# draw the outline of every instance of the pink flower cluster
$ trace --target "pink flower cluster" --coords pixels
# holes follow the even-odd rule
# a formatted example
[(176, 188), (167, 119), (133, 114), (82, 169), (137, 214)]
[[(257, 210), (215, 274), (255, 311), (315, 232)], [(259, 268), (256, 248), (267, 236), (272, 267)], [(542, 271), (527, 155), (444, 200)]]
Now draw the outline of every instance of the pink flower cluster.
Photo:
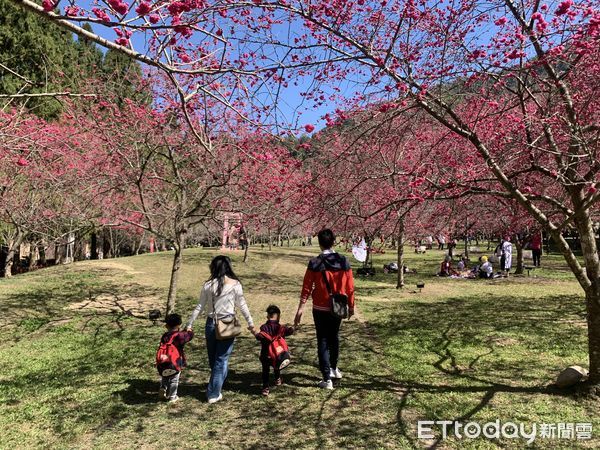
[(118, 37), (115, 42), (120, 45), (123, 46), (127, 46), (129, 43), (129, 39), (132, 35), (132, 31), (128, 30), (122, 30), (118, 28), (115, 28), (114, 30)]
[(151, 11), (152, 7), (148, 2), (143, 1), (135, 8), (136, 13), (142, 16), (146, 15)]
[(563, 0), (559, 5), (555, 13), (558, 17), (559, 16), (566, 14), (573, 5), (573, 0)]
[(129, 8), (129, 5), (125, 3), (121, 0), (108, 0), (108, 3), (113, 10), (119, 14), (124, 15), (128, 12)]
[(42, 2), (42, 6), (44, 10), (44, 11), (49, 12), (54, 10), (56, 6), (56, 1), (54, 0), (43, 0)]
[(108, 22), (111, 20), (109, 15), (103, 10), (99, 8), (92, 8), (92, 11), (97, 18), (104, 22)]

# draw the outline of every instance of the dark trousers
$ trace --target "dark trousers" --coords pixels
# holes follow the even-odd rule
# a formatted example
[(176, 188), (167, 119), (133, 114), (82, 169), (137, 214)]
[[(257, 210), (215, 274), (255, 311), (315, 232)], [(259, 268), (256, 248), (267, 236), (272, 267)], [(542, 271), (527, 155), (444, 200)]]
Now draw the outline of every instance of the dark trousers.
[[(269, 380), (270, 370), (272, 366), (271, 361), (267, 358), (261, 358), (262, 368), (262, 387), (264, 388), (269, 387)], [(274, 373), (275, 379), (277, 379), (281, 376), (280, 374), (280, 370), (274, 368)]]
[(316, 330), (319, 366), (324, 380), (330, 380), (330, 370), (337, 368), (339, 353), (339, 331), (342, 319), (334, 317), (331, 313), (323, 311), (313, 310), (313, 316)]
[(533, 249), (532, 251), (533, 265), (537, 267), (540, 267), (541, 265), (541, 260), (542, 250), (540, 249)]

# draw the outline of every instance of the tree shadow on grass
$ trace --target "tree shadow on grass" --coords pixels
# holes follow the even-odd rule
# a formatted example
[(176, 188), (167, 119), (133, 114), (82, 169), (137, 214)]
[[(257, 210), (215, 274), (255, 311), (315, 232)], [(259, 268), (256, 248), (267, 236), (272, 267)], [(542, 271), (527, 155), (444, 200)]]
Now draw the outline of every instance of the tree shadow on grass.
[[(552, 385), (545, 385), (538, 372), (527, 378), (532, 366), (553, 371), (557, 368), (547, 367), (546, 352), (552, 352), (553, 343), (561, 342), (567, 355), (576, 354), (585, 343), (584, 330), (573, 326), (571, 322), (584, 322), (585, 314), (580, 296), (550, 296), (534, 299), (501, 295), (470, 299), (454, 298), (434, 303), (403, 302), (395, 305), (370, 306), (376, 319), (366, 325), (368, 333), (375, 334), (389, 347), (403, 344), (402, 339), (408, 339), (419, 351), (407, 347), (407, 358), (413, 358), (414, 370), (403, 369), (409, 375), (404, 379), (373, 378), (367, 383), (349, 382), (348, 387), (355, 389), (390, 389), (401, 393), (397, 419), (402, 433), (414, 446), (423, 446), (424, 442), (416, 440), (415, 426), (418, 419), (466, 421), (490, 407), (490, 403), (498, 394), (545, 395), (556, 397), (570, 397), (574, 391), (559, 390)], [(430, 412), (420, 411), (416, 417), (408, 406), (410, 397), (426, 394), (465, 394), (465, 401), (474, 395), (478, 398), (455, 417), (449, 417), (443, 406), (428, 406)], [(440, 446), (443, 442), (439, 439), (426, 443), (431, 449)], [(439, 379), (441, 375), (443, 382), (427, 383), (428, 379)], [(431, 367), (438, 373), (431, 376)], [(436, 403), (435, 398), (430, 398), (430, 402)], [(537, 381), (538, 385), (529, 384)]]
[[(128, 405), (154, 404), (162, 402), (158, 397), (159, 383), (158, 377), (154, 379), (135, 378), (126, 380), (127, 387), (112, 394), (120, 397), (121, 401)], [(178, 397), (204, 398), (205, 389), (205, 385), (183, 381), (179, 383), (178, 392)]]
[(0, 304), (0, 326), (15, 325), (24, 326), (27, 332), (34, 332), (45, 326), (63, 322), (79, 317), (95, 318), (99, 316), (132, 317), (143, 319), (147, 319), (147, 311), (155, 307), (151, 302), (136, 300), (140, 299), (159, 298), (162, 291), (133, 283), (122, 285), (110, 282), (98, 283), (87, 280), (81, 280), (63, 285), (59, 284), (41, 285), (36, 285), (34, 290), (19, 291), (3, 295)]

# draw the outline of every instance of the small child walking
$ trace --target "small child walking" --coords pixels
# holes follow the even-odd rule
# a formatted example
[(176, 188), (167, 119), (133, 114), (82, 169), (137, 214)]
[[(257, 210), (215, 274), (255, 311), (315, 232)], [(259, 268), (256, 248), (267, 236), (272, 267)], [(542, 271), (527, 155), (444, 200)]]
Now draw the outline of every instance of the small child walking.
[(268, 396), (270, 392), (269, 385), (270, 367), (274, 368), (275, 383), (276, 387), (282, 384), (281, 369), (285, 368), (290, 362), (290, 358), (285, 337), (294, 334), (294, 328), (290, 326), (280, 325), (281, 310), (275, 305), (271, 305), (266, 309), (267, 317), (267, 322), (260, 327), (260, 332), (256, 334), (256, 338), (261, 342), (260, 360), (262, 364), (262, 395)]
[(159, 399), (171, 402), (176, 402), (179, 398), (177, 394), (179, 379), (181, 371), (186, 364), (184, 349), (185, 344), (191, 340), (194, 335), (193, 331), (180, 331), (182, 320), (181, 316), (177, 314), (169, 314), (165, 319), (165, 326), (167, 330), (161, 338), (159, 347), (156, 357), (156, 363), (158, 371), (161, 376), (161, 380), (159, 392)]

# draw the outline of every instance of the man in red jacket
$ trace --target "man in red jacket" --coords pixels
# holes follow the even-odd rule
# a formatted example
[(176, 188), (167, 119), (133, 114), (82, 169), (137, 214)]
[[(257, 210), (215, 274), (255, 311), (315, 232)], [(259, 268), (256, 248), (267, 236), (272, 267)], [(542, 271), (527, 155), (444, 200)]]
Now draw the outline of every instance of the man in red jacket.
[(300, 324), (306, 302), (312, 295), (313, 305), (313, 315), (317, 336), (319, 365), (323, 378), (317, 386), (326, 389), (333, 389), (332, 379), (342, 379), (342, 374), (338, 368), (340, 319), (331, 314), (331, 307), (328, 289), (324, 281), (322, 272), (324, 272), (333, 293), (344, 294), (348, 297), (349, 317), (354, 314), (354, 288), (353, 275), (349, 263), (345, 257), (335, 252), (332, 248), (336, 238), (330, 229), (323, 229), (318, 234), (318, 240), (322, 253), (317, 257), (310, 260), (304, 278), (300, 301), (295, 319), (295, 326)]

